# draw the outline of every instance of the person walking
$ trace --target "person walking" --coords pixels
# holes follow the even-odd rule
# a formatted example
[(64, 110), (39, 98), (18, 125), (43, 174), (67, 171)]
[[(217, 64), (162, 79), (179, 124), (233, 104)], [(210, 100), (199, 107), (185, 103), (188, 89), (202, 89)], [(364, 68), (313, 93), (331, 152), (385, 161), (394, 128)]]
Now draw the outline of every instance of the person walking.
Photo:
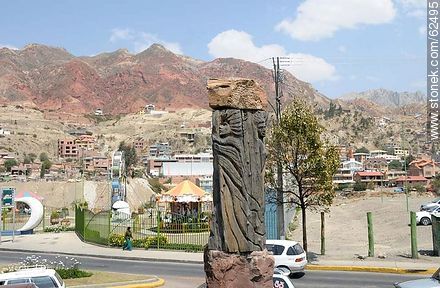
[(131, 227), (127, 227), (127, 229), (125, 233), (124, 239), (125, 239), (123, 246), (123, 250), (126, 250), (131, 251), (132, 249), (132, 236)]

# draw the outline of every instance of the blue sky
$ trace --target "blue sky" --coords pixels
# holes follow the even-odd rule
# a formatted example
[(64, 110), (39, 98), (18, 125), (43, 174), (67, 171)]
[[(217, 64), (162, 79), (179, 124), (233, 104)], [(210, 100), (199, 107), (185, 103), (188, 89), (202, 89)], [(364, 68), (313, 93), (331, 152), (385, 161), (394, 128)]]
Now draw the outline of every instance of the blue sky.
[(174, 52), (207, 61), (220, 57), (235, 57), (270, 66), (271, 62), (262, 60), (275, 56), (288, 56), (292, 64), (284, 68), (302, 80), (309, 82), (322, 93), (333, 98), (349, 92), (363, 91), (368, 89), (383, 88), (399, 91), (426, 91), (426, 0), (304, 0), (300, 1), (272, 0), (217, 1), (201, 0), (124, 1), (118, 0), (88, 1), (78, 0), (50, 1), (46, 0), (32, 1), (15, 0), (2, 3), (0, 22), (0, 45), (19, 49), (30, 43), (37, 43), (61, 47), (78, 56), (95, 54), (126, 48), (135, 54), (155, 42), (161, 43)]

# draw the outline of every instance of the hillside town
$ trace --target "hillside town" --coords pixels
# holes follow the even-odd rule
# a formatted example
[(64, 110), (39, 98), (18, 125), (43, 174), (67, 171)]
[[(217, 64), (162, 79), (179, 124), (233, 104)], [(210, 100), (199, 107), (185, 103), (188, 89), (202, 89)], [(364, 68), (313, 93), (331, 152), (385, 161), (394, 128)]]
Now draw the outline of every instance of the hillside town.
[(383, 0), (217, 1), (173, 1), (42, 1), (4, 1), (0, 21), (0, 112), (0, 287), (20, 288), (113, 287), (128, 288), (159, 287), (174, 288), (440, 288), (440, 162), (438, 76), (438, 20), (440, 0)]

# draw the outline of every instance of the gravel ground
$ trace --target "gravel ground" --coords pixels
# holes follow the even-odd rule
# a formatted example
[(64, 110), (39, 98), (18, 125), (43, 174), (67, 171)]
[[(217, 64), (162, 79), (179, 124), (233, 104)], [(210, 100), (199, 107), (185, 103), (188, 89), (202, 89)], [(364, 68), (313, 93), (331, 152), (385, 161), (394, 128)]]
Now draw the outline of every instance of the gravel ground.
[[(372, 212), (375, 242), (375, 256), (382, 254), (392, 258), (403, 259), (411, 253), (409, 217), (406, 207), (406, 198), (404, 194), (396, 194), (384, 196), (368, 194), (357, 198), (347, 198), (337, 197), (333, 206), (330, 207), (330, 212), (326, 214), (326, 258), (342, 258), (346, 259), (353, 258), (356, 254), (367, 255), (368, 251), (367, 212)], [(308, 243), (309, 251), (320, 254), (320, 212), (307, 212)], [(418, 226), (417, 230), (418, 236), (418, 248), (420, 253), (432, 250), (432, 231), (431, 226)], [(428, 202), (435, 197), (411, 195), (409, 199), (409, 211), (418, 211), (421, 204)], [(296, 229), (292, 235), (293, 239), (302, 243), (301, 213), (298, 214)]]

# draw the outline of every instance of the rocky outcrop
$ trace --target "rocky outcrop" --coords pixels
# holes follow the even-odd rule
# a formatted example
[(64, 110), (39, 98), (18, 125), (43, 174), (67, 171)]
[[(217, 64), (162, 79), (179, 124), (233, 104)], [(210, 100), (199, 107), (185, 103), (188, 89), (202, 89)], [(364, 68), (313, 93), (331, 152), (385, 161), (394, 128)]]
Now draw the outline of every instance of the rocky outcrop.
[(204, 259), (204, 267), (206, 274), (206, 287), (211, 288), (251, 288), (269, 288), (273, 287), (272, 278), (274, 266), (274, 260), (272, 256), (270, 256), (266, 250), (253, 252), (247, 256), (226, 253), (221, 251), (205, 250)]

